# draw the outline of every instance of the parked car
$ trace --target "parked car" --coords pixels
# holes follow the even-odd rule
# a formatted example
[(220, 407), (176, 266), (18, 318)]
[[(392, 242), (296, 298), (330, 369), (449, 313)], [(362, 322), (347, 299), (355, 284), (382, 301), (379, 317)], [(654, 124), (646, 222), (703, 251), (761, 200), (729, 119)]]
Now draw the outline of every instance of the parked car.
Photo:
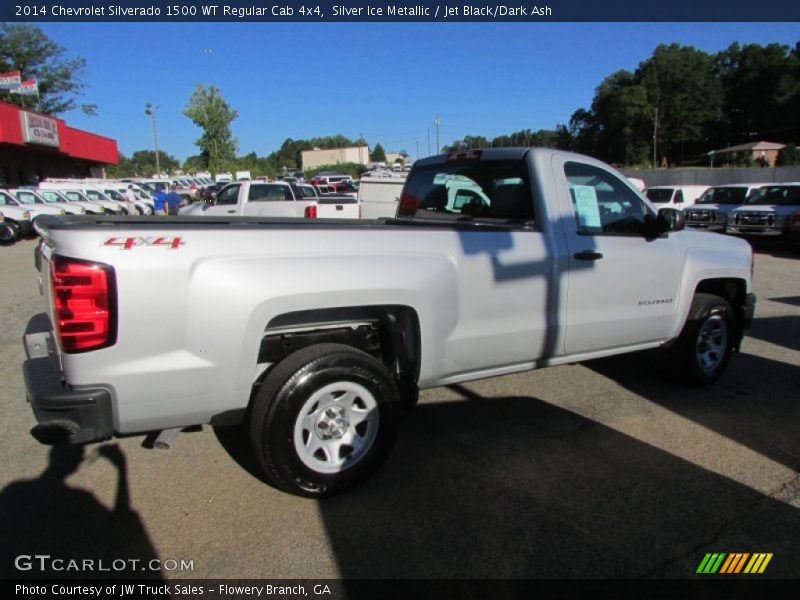
[(652, 203), (660, 208), (673, 208), (680, 209), (693, 204), (701, 196), (709, 186), (685, 185), (678, 186), (655, 186), (646, 188), (642, 191)]
[(39, 188), (39, 194), (49, 202), (64, 202), (70, 205), (74, 205), (79, 206), (84, 209), (85, 214), (92, 215), (115, 214), (109, 209), (100, 204), (90, 201), (79, 190), (65, 190), (43, 189)]
[(66, 210), (62, 207), (38, 203), (32, 194), (25, 194), (18, 198), (16, 194), (17, 188), (9, 188), (4, 190), (0, 191), (0, 195), (3, 198), (0, 202), (3, 206), (15, 207), (29, 212), (31, 221), (35, 221), (39, 217), (46, 214), (53, 215), (62, 215), (66, 214)]
[(745, 204), (735, 209), (729, 214), (726, 229), (727, 234), (772, 238), (788, 238), (789, 230), (790, 216), (800, 209), (800, 183), (788, 183), (786, 184), (771, 184), (760, 187), (754, 194), (750, 196)]
[[(404, 412), (415, 404), (419, 390), (635, 351), (662, 349), (665, 370), (693, 385), (709, 385), (723, 374), (753, 317), (752, 248), (743, 240), (684, 229), (680, 210), (653, 207), (619, 172), (595, 159), (552, 149), (498, 148), (430, 157), (416, 162), (406, 181), (396, 219), (385, 221), (236, 218), (160, 220), (44, 217), (37, 261), (49, 318), (34, 317), (26, 328), (24, 373), (27, 392), (37, 423), (32, 432), (42, 441), (85, 443), (122, 435), (161, 430), (156, 443), (167, 444), (184, 426), (244, 424), (256, 463), (274, 486), (297, 495), (321, 497), (341, 492), (371, 477), (388, 457)], [(275, 191), (278, 205), (295, 203), (276, 189), (254, 190), (254, 182), (226, 186), (219, 195), (249, 200), (224, 209), (257, 205)], [(447, 180), (464, 189), (478, 188), (488, 203), (450, 203)]]
[(49, 214), (59, 214), (59, 211), (63, 211), (63, 214), (67, 214), (78, 215), (86, 213), (86, 209), (78, 204), (44, 198), (36, 190), (28, 188), (15, 188), (7, 190), (18, 200), (23, 204), (28, 205), (34, 205), (47, 206), (55, 210)]
[(764, 184), (741, 183), (739, 184), (731, 184), (709, 187), (697, 200), (695, 204), (683, 209), (687, 226), (706, 230), (724, 232), (730, 212), (743, 203)]
[(265, 183), (258, 181), (243, 181), (229, 184), (219, 191), (213, 203), (196, 204), (181, 209), (180, 214), (199, 216), (230, 216), (290, 217), (313, 218), (359, 218), (357, 199), (340, 197), (314, 199), (296, 195), (291, 185), (284, 182)]

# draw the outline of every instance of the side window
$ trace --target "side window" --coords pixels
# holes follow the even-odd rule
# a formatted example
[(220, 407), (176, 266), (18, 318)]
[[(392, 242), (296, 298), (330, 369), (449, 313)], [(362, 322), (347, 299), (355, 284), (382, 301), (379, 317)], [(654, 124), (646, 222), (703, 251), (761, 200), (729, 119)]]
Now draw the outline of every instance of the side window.
[(254, 202), (273, 201), (279, 201), (294, 200), (289, 186), (277, 185), (251, 185), (248, 195), (248, 201)]
[(569, 162), (564, 166), (576, 219), (578, 233), (593, 235), (606, 233), (611, 234), (641, 234), (645, 216), (650, 212), (644, 202), (626, 185), (615, 176), (601, 169), (580, 163)]
[(684, 202), (684, 198), (682, 190), (677, 190), (675, 194), (675, 198), (674, 201), (676, 204), (680, 204)]
[(224, 188), (217, 196), (216, 203), (218, 205), (235, 205), (237, 202), (240, 185), (233, 185)]
[(59, 202), (60, 200), (58, 196), (53, 192), (47, 191), (43, 191), (39, 193), (49, 202)]
[(36, 204), (36, 197), (32, 193), (26, 192), (18, 192), (17, 196), (20, 201), (25, 204)]
[(1, 193), (0, 194), (0, 205), (6, 206), (10, 206), (15, 204), (9, 200), (11, 199), (5, 195), (7, 194)]

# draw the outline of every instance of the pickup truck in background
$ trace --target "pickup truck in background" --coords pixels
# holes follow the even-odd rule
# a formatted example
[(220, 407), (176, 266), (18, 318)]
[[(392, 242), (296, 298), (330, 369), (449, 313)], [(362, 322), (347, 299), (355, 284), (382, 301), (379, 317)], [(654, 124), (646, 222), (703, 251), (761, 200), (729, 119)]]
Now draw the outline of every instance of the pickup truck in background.
[(748, 199), (746, 203), (729, 213), (726, 229), (726, 233), (737, 235), (773, 238), (781, 238), (788, 241), (790, 228), (791, 216), (800, 209), (800, 183), (788, 183), (786, 184), (771, 184), (762, 186), (752, 195)]
[[(368, 478), (389, 455), (404, 410), (414, 405), (421, 389), (648, 349), (662, 349), (668, 372), (693, 385), (708, 385), (721, 376), (753, 316), (752, 251), (746, 241), (684, 229), (680, 210), (654, 208), (618, 171), (592, 158), (551, 149), (503, 148), (436, 156), (416, 161), (406, 181), (394, 220), (330, 220), (168, 217), (45, 217), (36, 225), (42, 239), (36, 255), (47, 312), (33, 316), (26, 331), (24, 372), (28, 396), (38, 423), (32, 433), (43, 442), (87, 443), (121, 435), (160, 431), (155, 444), (168, 446), (181, 428), (203, 424), (239, 425), (267, 479), (279, 489), (313, 498), (338, 493)], [(248, 194), (256, 183), (243, 183), (234, 195)]]
[(180, 210), (181, 215), (192, 216), (243, 216), (321, 218), (350, 218), (357, 219), (359, 215), (357, 200), (345, 197), (313, 198), (295, 194), (293, 186), (284, 182), (242, 181), (228, 184), (217, 193), (213, 203), (193, 204)]
[(724, 233), (729, 213), (742, 204), (764, 184), (745, 183), (710, 186), (697, 200), (694, 205), (689, 206), (683, 210), (686, 222), (686, 226), (701, 229), (705, 229)]

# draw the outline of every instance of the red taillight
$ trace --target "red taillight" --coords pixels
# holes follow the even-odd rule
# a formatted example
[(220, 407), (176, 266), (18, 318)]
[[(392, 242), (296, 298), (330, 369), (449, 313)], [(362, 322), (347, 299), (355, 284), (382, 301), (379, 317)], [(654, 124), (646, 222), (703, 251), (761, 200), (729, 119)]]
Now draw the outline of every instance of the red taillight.
[(315, 205), (310, 205), (305, 208), (304, 213), (304, 217), (306, 218), (313, 219), (317, 218), (317, 206)]
[(116, 335), (115, 294), (115, 285), (113, 268), (103, 264), (61, 257), (54, 257), (50, 265), (51, 280), (54, 308), (55, 327), (62, 349), (66, 352), (81, 352), (105, 347), (114, 344)]
[(419, 208), (421, 202), (419, 197), (417, 197), (403, 192), (398, 207), (397, 216), (413, 216)]
[(467, 152), (453, 152), (447, 155), (446, 161), (463, 160), (475, 160), (480, 159), (481, 155), (481, 150), (474, 150)]

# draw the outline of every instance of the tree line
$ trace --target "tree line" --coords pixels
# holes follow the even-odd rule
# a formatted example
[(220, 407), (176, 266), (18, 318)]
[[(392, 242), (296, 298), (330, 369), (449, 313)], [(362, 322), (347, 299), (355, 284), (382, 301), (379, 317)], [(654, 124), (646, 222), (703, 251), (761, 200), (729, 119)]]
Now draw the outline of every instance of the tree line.
[(445, 151), (494, 146), (539, 145), (581, 152), (617, 165), (638, 165), (708, 164), (707, 152), (748, 142), (766, 140), (790, 145), (783, 154), (783, 162), (797, 162), (796, 142), (800, 141), (800, 45), (799, 41), (793, 48), (779, 44), (734, 44), (715, 54), (676, 44), (659, 45), (648, 59), (640, 63), (635, 71), (619, 70), (605, 78), (596, 89), (591, 107), (576, 109), (567, 125), (557, 125), (554, 130), (522, 131), (492, 139), (469, 135), (445, 147)]

